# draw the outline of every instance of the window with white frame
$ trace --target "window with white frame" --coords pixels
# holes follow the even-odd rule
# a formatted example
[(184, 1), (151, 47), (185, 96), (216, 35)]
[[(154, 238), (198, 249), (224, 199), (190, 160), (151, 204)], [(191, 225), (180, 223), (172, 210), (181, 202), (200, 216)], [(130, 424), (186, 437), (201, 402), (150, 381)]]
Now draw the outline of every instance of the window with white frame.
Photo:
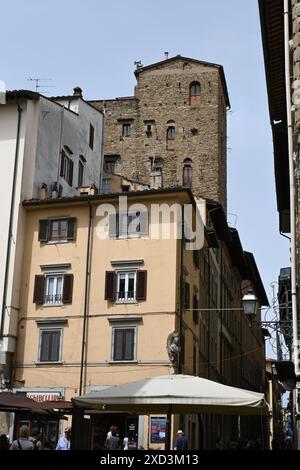
[(84, 181), (85, 165), (85, 161), (84, 157), (80, 156), (78, 164), (78, 187), (80, 187), (84, 185)]
[(136, 285), (137, 271), (119, 271), (115, 274), (117, 274), (117, 290), (116, 301), (121, 303), (122, 302), (136, 302)]
[(63, 282), (64, 276), (62, 275), (54, 275), (50, 274), (52, 275), (46, 275), (45, 282), (46, 280), (45, 293), (45, 304), (48, 305), (62, 304), (63, 290)]
[(73, 184), (73, 179), (74, 163), (72, 159), (70, 153), (68, 156), (64, 150), (62, 150), (61, 153), (61, 161), (60, 172), (60, 176), (65, 179), (65, 180), (71, 187)]
[(62, 334), (62, 328), (57, 328), (51, 327), (53, 328), (40, 328), (39, 354), (38, 361), (41, 362), (59, 362), (61, 359)]
[(131, 326), (117, 326), (112, 328), (112, 361), (131, 361), (135, 360), (136, 356), (136, 326)]

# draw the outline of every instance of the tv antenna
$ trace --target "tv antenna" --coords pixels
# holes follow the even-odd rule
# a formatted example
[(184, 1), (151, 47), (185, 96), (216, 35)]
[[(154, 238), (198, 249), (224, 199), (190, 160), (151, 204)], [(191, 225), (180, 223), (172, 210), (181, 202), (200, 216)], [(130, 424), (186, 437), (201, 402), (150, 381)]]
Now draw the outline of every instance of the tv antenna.
[(40, 82), (45, 81), (52, 81), (52, 79), (48, 78), (43, 78), (35, 77), (37, 78), (31, 77), (26, 80), (30, 81), (35, 82), (35, 91), (38, 92), (40, 88), (43, 88), (48, 87), (46, 88), (52, 87), (56, 87), (53, 85), (40, 85)]

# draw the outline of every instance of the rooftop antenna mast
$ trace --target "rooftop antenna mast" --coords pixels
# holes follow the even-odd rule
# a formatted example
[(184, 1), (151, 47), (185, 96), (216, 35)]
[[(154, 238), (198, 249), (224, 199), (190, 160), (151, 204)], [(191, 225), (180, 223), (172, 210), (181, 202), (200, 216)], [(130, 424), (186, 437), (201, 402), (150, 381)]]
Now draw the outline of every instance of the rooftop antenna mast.
[(35, 82), (35, 91), (38, 92), (40, 88), (44, 88), (47, 87), (47, 88), (52, 87), (56, 87), (53, 85), (40, 85), (40, 82), (45, 81), (50, 81), (53, 79), (49, 78), (43, 78), (35, 77), (31, 77), (26, 80), (30, 81)]

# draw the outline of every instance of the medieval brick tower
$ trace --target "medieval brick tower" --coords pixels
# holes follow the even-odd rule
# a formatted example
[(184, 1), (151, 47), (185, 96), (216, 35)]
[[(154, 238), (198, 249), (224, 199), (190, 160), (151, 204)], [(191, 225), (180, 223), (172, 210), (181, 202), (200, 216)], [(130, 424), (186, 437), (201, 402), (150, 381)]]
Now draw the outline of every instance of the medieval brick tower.
[[(135, 74), (137, 81), (134, 96), (118, 98), (111, 100), (92, 101), (90, 104), (106, 112), (104, 163), (107, 177), (111, 173), (119, 174), (129, 179), (149, 184), (152, 188), (181, 186), (190, 187), (196, 197), (210, 198), (220, 202), (226, 213), (226, 174), (227, 170), (226, 159), (226, 112), (230, 105), (224, 74), (222, 66), (188, 58), (179, 55), (148, 66), (138, 65)], [(109, 192), (109, 176), (105, 181), (104, 191)]]

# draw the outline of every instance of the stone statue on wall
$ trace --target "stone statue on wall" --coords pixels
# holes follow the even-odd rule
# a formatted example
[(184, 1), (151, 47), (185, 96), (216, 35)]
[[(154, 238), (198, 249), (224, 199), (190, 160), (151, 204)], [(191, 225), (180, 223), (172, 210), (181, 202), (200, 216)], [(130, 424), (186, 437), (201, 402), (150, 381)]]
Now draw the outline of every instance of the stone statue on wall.
[(179, 335), (177, 332), (173, 332), (168, 335), (167, 340), (167, 350), (170, 361), (174, 364), (176, 364), (178, 360), (179, 350), (180, 352), (180, 346)]

